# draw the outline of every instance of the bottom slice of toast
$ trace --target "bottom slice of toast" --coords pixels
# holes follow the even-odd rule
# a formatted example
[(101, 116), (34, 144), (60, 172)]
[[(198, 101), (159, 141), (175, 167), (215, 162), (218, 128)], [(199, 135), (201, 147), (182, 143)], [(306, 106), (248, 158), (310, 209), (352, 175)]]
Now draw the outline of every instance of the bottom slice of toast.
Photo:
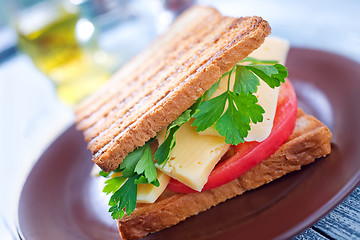
[(154, 204), (140, 204), (131, 215), (117, 221), (121, 237), (125, 240), (139, 239), (149, 234), (174, 225), (182, 221), (191, 216), (195, 215), (231, 198), (270, 182), (288, 173), (299, 169), (304, 165), (312, 163), (315, 159), (326, 155), (330, 153), (331, 147), (330, 143), (332, 135), (328, 128), (318, 120), (299, 109), (295, 128), (289, 139), (271, 156), (238, 178), (228, 183), (217, 188), (202, 192), (186, 194), (177, 193), (166, 190)]

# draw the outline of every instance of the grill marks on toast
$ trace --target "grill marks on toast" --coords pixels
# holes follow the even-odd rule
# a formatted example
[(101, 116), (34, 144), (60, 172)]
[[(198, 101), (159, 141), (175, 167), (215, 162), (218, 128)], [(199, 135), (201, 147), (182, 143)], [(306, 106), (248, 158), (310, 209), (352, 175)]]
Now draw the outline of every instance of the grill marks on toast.
[[(90, 125), (85, 132), (85, 139), (88, 141), (94, 138), (96, 133), (100, 133), (106, 129), (114, 127), (110, 125), (115, 124), (114, 119), (118, 120), (128, 117), (123, 114), (126, 113), (131, 113), (127, 111), (137, 105), (138, 105), (142, 98), (149, 96), (155, 90), (160, 88), (169, 81), (171, 77), (175, 77), (176, 75), (184, 65), (188, 65), (187, 61), (188, 57), (186, 55), (194, 56), (201, 46), (198, 45), (199, 37), (204, 37), (214, 30), (215, 22), (209, 22), (213, 25), (208, 24), (198, 31), (199, 35), (194, 36), (194, 34), (187, 39), (188, 45), (183, 48), (176, 46), (168, 51), (170, 52), (161, 60), (163, 64), (154, 64), (152, 71), (133, 79), (137, 82), (134, 87), (126, 88), (127, 93), (122, 92), (112, 101), (104, 105), (111, 109), (106, 109), (104, 113), (109, 112), (106, 116), (114, 116), (114, 118), (107, 118), (105, 123), (101, 123), (97, 122), (101, 119), (101, 113), (94, 115), (93, 121), (94, 125)], [(119, 122), (115, 123), (119, 125)]]
[[(89, 142), (88, 147), (93, 152), (93, 160), (105, 171), (114, 170), (126, 155), (137, 147), (143, 145), (146, 141), (155, 136), (157, 132), (174, 120), (189, 107), (225, 72), (235, 64), (261, 45), (266, 36), (271, 32), (267, 22), (258, 17), (237, 18), (223, 17), (215, 10), (207, 7), (195, 7), (182, 15), (171, 28), (169, 32), (158, 39), (150, 48), (158, 49), (147, 50), (128, 65), (124, 66), (104, 88), (77, 108), (77, 127), (84, 131), (85, 138)], [(141, 65), (139, 71), (132, 72), (137, 64)], [(195, 18), (197, 12), (201, 12), (200, 19)], [(188, 22), (191, 22), (191, 26), (185, 26)], [(160, 47), (163, 43), (168, 47)], [(101, 99), (97, 99), (102, 94)]]
[[(83, 123), (85, 119), (92, 116), (91, 114), (95, 112), (115, 96), (122, 92), (122, 90), (135, 83), (134, 79), (142, 77), (150, 71), (157, 67), (162, 67), (161, 62), (170, 54), (174, 54), (174, 50), (179, 47), (190, 38), (194, 36), (194, 32), (198, 33), (205, 26), (193, 23), (196, 21), (200, 21), (214, 25), (222, 16), (216, 9), (208, 8), (204, 11), (198, 12), (195, 8), (190, 10), (187, 18), (181, 17), (174, 22), (173, 26), (166, 35), (160, 37), (142, 53), (126, 64), (125, 64), (123, 68), (115, 74), (109, 82), (108, 87), (102, 89), (87, 99), (78, 106), (76, 110), (76, 115), (79, 129), (83, 130), (90, 127)], [(184, 28), (188, 29), (188, 34), (181, 34)], [(119, 84), (123, 84), (123, 88), (118, 87)]]
[[(135, 98), (131, 99), (129, 104), (120, 107), (113, 112), (112, 118), (107, 118), (108, 121), (93, 132), (91, 128), (89, 130), (94, 133), (101, 132), (99, 136), (90, 142), (95, 145), (101, 145), (105, 142), (107, 143), (113, 139), (118, 132), (123, 130), (120, 126), (126, 127), (139, 118), (134, 116), (141, 116), (148, 111), (151, 107), (169, 94), (174, 88), (174, 86), (178, 86), (187, 76), (192, 74), (204, 63), (196, 61), (207, 49), (211, 48), (210, 44), (200, 43), (193, 45), (197, 48), (188, 49), (184, 52), (185, 54), (172, 60), (172, 62), (175, 62), (173, 66), (166, 69), (168, 69), (165, 73), (161, 72), (150, 79), (144, 84), (145, 85), (132, 93)], [(231, 19), (226, 19), (224, 26), (226, 26)], [(85, 137), (87, 137), (87, 131), (85, 131)], [(158, 75), (165, 75), (165, 78)], [(209, 38), (209, 42), (213, 41)], [(206, 56), (205, 60), (209, 60)], [(90, 149), (95, 151), (98, 149)], [(98, 140), (102, 141), (100, 144)], [(91, 138), (95, 136), (92, 135)]]

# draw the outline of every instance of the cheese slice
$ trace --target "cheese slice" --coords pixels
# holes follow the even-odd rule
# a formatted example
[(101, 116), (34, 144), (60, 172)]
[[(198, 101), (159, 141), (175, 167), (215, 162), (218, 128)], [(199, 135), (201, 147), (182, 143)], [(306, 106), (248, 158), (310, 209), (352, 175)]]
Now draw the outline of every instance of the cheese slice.
[(270, 134), (272, 129), (276, 111), (279, 92), (279, 88), (275, 88), (273, 89), (268, 86), (264, 81), (261, 81), (257, 91), (256, 95), (258, 99), (258, 104), (266, 111), (263, 115), (263, 121), (255, 124), (251, 122), (250, 125), (251, 130), (248, 132), (248, 136), (244, 139), (246, 142), (251, 141), (255, 141), (260, 142), (266, 139)]
[[(271, 132), (276, 111), (277, 101), (278, 100), (279, 88), (271, 89), (264, 81), (260, 80), (257, 93), (255, 94), (258, 99), (258, 104), (266, 111), (263, 115), (263, 121), (256, 124), (252, 123), (250, 125), (251, 129), (248, 133), (248, 135), (245, 139), (245, 141), (256, 141), (260, 142), (264, 140), (269, 136)], [(274, 37), (268, 37), (260, 48), (257, 49), (252, 53), (248, 56), (261, 60), (273, 60), (277, 61), (282, 64), (285, 63), (287, 54), (289, 49), (289, 45), (288, 41), (280, 38)], [(221, 94), (227, 90), (228, 76), (224, 76), (221, 80), (218, 88), (211, 97), (215, 97)], [(214, 126), (213, 126), (198, 134), (202, 135), (221, 136), (216, 130)], [(230, 81), (230, 86), (234, 85), (235, 78), (235, 74), (232, 74)]]
[[(205, 136), (197, 134), (194, 127), (191, 126), (193, 120), (191, 120), (182, 126), (176, 134), (176, 144), (171, 153), (168, 161), (164, 167), (157, 165), (157, 168), (168, 175), (195, 190), (200, 191), (207, 181), (209, 175), (217, 163), (230, 147), (230, 145), (225, 143), (224, 137), (210, 136)], [(157, 137), (160, 144), (163, 142), (165, 131), (163, 130)]]
[(159, 196), (160, 196), (167, 186), (170, 180), (170, 177), (164, 173), (160, 172), (162, 171), (157, 170), (157, 178), (160, 184), (159, 187), (157, 187), (151, 184), (139, 184), (137, 187), (137, 202), (142, 203), (154, 203)]
[[(263, 115), (263, 121), (256, 124), (251, 123), (250, 125), (251, 129), (244, 141), (256, 141), (260, 142), (266, 139), (270, 134), (272, 129), (276, 111), (278, 96), (279, 92), (279, 88), (271, 89), (264, 81), (260, 81), (256, 95), (258, 99), (258, 104), (264, 108), (265, 112)], [(286, 59), (290, 46), (289, 41), (276, 37), (268, 37), (260, 48), (257, 49), (251, 54), (248, 56), (261, 60), (276, 60), (281, 64), (285, 65)]]
[(249, 56), (260, 60), (275, 60), (279, 62), (280, 64), (285, 65), (286, 60), (290, 46), (289, 42), (285, 39), (277, 37), (272, 36), (268, 36), (265, 40), (263, 44), (257, 49), (252, 52)]

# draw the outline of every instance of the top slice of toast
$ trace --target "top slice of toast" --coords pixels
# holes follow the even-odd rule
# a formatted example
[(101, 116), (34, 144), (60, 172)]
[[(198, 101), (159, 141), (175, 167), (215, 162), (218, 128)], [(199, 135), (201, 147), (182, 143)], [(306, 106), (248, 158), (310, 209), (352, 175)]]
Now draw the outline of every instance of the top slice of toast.
[(173, 23), (168, 31), (157, 39), (144, 51), (122, 67), (109, 81), (105, 86), (81, 103), (75, 110), (77, 127), (84, 132), (84, 136), (93, 155), (93, 161), (105, 171), (111, 171), (117, 168), (123, 159), (136, 148), (143, 145), (150, 139), (156, 136), (156, 133), (176, 119), (181, 113), (187, 109), (228, 70), (262, 44), (271, 31), (269, 24), (260, 17), (253, 17), (235, 18), (222, 16), (218, 11), (211, 7), (195, 6), (186, 11)]

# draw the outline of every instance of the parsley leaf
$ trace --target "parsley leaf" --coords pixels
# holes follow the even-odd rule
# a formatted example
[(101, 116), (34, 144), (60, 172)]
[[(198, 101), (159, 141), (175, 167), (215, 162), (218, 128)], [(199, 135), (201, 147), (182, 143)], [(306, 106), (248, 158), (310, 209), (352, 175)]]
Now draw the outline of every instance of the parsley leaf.
[(272, 88), (280, 86), (281, 82), (285, 82), (285, 79), (287, 76), (286, 68), (283, 66), (279, 64), (274, 64), (276, 65), (250, 65), (245, 67), (250, 70), (258, 76), (264, 81)]
[(176, 142), (176, 140), (175, 135), (178, 130), (181, 127), (177, 125), (174, 125), (166, 135), (167, 136), (164, 141), (158, 148), (154, 155), (154, 158), (157, 159), (157, 164), (161, 165), (162, 164), (166, 165), (165, 164), (169, 158), (171, 151), (175, 146)]
[(139, 178), (134, 180), (134, 183), (137, 184), (148, 184), (149, 183), (146, 177), (144, 176), (140, 176)]
[(234, 84), (233, 91), (237, 93), (242, 93), (240, 92), (249, 93), (253, 93), (257, 92), (257, 87), (260, 83), (259, 79), (248, 69), (245, 66), (239, 65), (236, 68), (235, 82)]
[(149, 182), (147, 178), (143, 176), (139, 176), (141, 177), (137, 179), (133, 182), (136, 184), (148, 184), (148, 183), (152, 184), (157, 187), (159, 187), (160, 184), (158, 180), (156, 178), (153, 182)]
[(203, 131), (218, 121), (222, 114), (223, 114), (226, 102), (227, 96), (227, 92), (224, 93), (212, 99), (203, 102), (199, 105), (198, 110), (194, 115), (195, 120), (192, 124), (192, 126), (197, 126), (196, 130), (197, 132), (202, 131)]
[(109, 179), (106, 181), (103, 191), (107, 194), (113, 193), (109, 201), (109, 211), (114, 219), (123, 218), (125, 211), (128, 215), (132, 213), (136, 206), (137, 198), (137, 184), (145, 184), (150, 183), (158, 187), (160, 182), (157, 179), (157, 174), (152, 155), (150, 145), (151, 139), (143, 146), (136, 149), (128, 155), (114, 172), (121, 172), (122, 176)]
[(285, 79), (288, 75), (286, 68), (286, 67), (280, 64), (279, 65), (277, 61), (267, 60), (259, 60), (254, 58), (248, 57), (243, 60), (239, 63), (244, 63), (249, 62), (252, 64), (246, 65), (242, 65), (236, 64), (235, 68), (242, 66), (246, 68), (251, 71), (268, 84), (271, 88), (278, 87), (280, 86), (281, 82), (285, 82)]
[(100, 176), (107, 178), (110, 174), (112, 172), (105, 172), (102, 170), (100, 170), (99, 173)]
[(279, 73), (271, 76), (275, 78), (279, 81), (284, 83), (285, 81), (285, 79), (288, 75), (287, 68), (284, 66), (280, 64), (275, 64), (274, 66), (277, 70), (278, 72)]
[(177, 126), (184, 124), (190, 120), (191, 116), (191, 109), (189, 109), (187, 110), (180, 115), (177, 119), (170, 124), (168, 131)]
[(142, 147), (140, 147), (136, 149), (132, 152), (128, 154), (120, 165), (120, 169), (122, 170), (122, 176), (127, 178), (133, 176), (135, 172), (135, 168), (138, 163), (140, 159), (143, 155), (147, 144), (146, 144)]
[(221, 134), (219, 135), (225, 136), (225, 142), (228, 143), (235, 145), (241, 143), (239, 142), (244, 142), (244, 137), (248, 136), (247, 135), (247, 131), (251, 129), (250, 128), (248, 124), (246, 124), (246, 118), (242, 120), (242, 117), (236, 109), (236, 108), (233, 101), (230, 101), (228, 107), (228, 108), (225, 113), (221, 117), (217, 123), (216, 122), (215, 129)]
[(150, 144), (146, 144), (142, 155), (138, 161), (134, 171), (138, 174), (140, 175), (144, 172), (144, 176), (147, 180), (150, 183), (156, 180), (157, 178), (157, 174), (155, 166), (153, 160), (150, 146), (148, 145)]
[(127, 179), (123, 177), (113, 177), (115, 178), (111, 178), (106, 181), (105, 182), (105, 187), (103, 188), (103, 192), (107, 194), (114, 193), (117, 191), (124, 182)]
[(264, 111), (262, 107), (256, 104), (258, 99), (254, 95), (242, 93), (240, 94), (228, 91), (227, 97), (228, 101), (228, 108), (218, 121), (215, 126), (215, 128), (221, 135), (225, 137), (225, 142), (229, 144), (236, 145), (240, 143), (244, 142), (244, 138), (248, 136), (248, 132), (250, 129), (250, 120), (255, 123), (263, 121), (263, 115)]
[(230, 98), (235, 104), (238, 111), (244, 120), (246, 117), (246, 123), (249, 124), (251, 119), (252, 123), (262, 122), (263, 120), (263, 115), (261, 114), (265, 113), (264, 109), (259, 105), (257, 104), (258, 100), (255, 95), (242, 93), (238, 94), (230, 92)]
[(117, 219), (123, 217), (125, 208), (125, 212), (129, 215), (133, 212), (136, 206), (137, 194), (137, 186), (134, 182), (138, 177), (139, 179), (139, 175), (134, 175), (126, 180), (126, 181), (111, 197), (108, 204), (112, 207), (110, 207), (109, 212), (111, 212), (111, 216), (115, 219)]

